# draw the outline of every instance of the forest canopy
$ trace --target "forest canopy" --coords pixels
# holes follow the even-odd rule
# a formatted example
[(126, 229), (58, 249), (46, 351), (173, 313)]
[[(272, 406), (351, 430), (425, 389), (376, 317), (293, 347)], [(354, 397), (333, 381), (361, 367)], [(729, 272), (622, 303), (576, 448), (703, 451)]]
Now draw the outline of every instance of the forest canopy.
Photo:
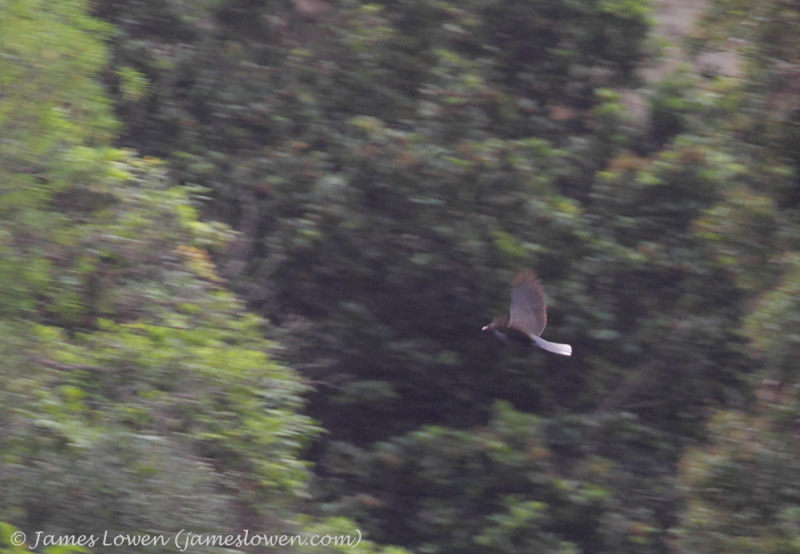
[[(413, 0), (369, 3), (356, 0), (68, 0), (8, 0), (0, 3), (0, 344), (0, 551), (28, 552), (38, 531), (60, 537), (113, 532), (144, 535), (260, 533), (309, 537), (364, 534), (356, 552), (617, 554), (795, 552), (800, 548), (797, 363), (800, 341), (799, 98), (800, 6), (778, 1), (713, 0), (686, 15), (679, 0)], [(508, 308), (510, 280), (521, 267), (534, 268), (548, 293), (548, 340), (574, 345), (571, 358), (507, 347), (479, 329)], [(347, 546), (293, 546), (291, 552), (351, 551)], [(146, 548), (98, 546), (91, 552), (143, 552)], [(147, 551), (175, 552), (176, 543)], [(21, 530), (29, 543), (11, 542)]]

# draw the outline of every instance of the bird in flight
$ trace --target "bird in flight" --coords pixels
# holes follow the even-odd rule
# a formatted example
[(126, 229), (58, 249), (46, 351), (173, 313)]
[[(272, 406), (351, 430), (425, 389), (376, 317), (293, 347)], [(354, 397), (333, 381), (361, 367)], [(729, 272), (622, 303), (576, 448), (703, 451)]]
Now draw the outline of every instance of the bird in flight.
[(497, 317), (489, 324), (483, 327), (483, 331), (491, 331), (500, 339), (507, 343), (513, 343), (527, 346), (534, 343), (539, 347), (550, 352), (571, 357), (572, 351), (571, 345), (555, 343), (544, 340), (540, 336), (546, 325), (546, 299), (540, 283), (535, 273), (529, 269), (523, 269), (517, 274), (512, 285), (510, 314)]

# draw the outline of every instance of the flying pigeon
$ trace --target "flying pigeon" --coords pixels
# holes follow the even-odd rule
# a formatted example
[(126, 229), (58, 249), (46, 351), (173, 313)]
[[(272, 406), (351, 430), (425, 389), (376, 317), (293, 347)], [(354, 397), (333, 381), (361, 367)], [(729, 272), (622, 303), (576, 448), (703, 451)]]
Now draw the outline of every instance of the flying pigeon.
[(521, 344), (526, 346), (534, 343), (539, 347), (550, 352), (570, 357), (573, 351), (570, 345), (549, 342), (539, 337), (546, 325), (546, 303), (545, 296), (536, 274), (531, 269), (523, 269), (517, 275), (512, 284), (510, 315), (504, 315), (497, 317), (489, 324), (483, 327), (483, 331), (491, 330), (497, 337), (507, 343)]

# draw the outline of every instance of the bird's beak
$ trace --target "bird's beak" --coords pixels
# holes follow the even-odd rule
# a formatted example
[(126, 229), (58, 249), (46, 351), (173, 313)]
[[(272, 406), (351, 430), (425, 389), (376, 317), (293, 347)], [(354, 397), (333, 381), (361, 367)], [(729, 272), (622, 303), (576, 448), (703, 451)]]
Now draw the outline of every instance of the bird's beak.
[(489, 326), (487, 325), (483, 327), (482, 330), (483, 331), (489, 330)]

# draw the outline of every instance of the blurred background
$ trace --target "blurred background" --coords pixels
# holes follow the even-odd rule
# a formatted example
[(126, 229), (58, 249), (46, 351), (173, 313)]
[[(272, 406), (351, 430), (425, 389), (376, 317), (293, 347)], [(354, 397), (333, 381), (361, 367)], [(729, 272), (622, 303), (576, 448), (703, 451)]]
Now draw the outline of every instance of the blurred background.
[[(395, 0), (0, 0), (0, 552), (31, 552), (9, 539), (16, 530), (57, 535), (215, 533), (366, 534), (358, 547), (244, 548), (249, 552), (350, 552), (396, 554), (539, 554), (800, 553), (800, 212), (800, 3), (783, 0)], [(508, 308), (510, 281), (521, 266), (535, 268), (549, 297), (547, 340), (573, 344), (572, 358), (507, 348), (479, 329)], [(91, 552), (176, 552), (176, 545), (91, 548)]]

